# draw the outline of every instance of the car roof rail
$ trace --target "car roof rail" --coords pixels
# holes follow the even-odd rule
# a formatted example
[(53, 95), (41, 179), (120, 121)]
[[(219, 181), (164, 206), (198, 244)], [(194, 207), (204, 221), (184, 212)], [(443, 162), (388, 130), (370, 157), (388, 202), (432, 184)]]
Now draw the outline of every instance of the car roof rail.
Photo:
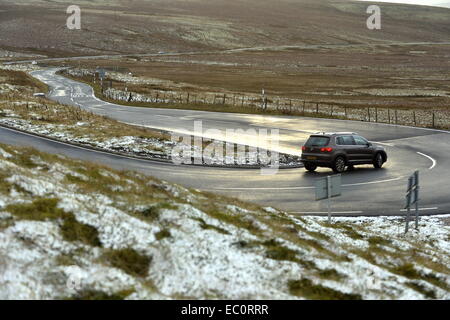
[(352, 132), (330, 132), (318, 131), (320, 132), (315, 132), (314, 135), (319, 135), (317, 134), (326, 135), (331, 135), (329, 136), (334, 135), (358, 135), (358, 133)]

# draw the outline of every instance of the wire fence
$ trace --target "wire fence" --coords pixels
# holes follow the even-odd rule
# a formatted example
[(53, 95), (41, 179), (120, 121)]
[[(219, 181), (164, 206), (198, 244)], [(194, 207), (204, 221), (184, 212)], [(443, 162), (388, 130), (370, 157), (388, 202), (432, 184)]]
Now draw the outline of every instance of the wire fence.
[[(243, 94), (204, 92), (192, 92), (167, 90), (167, 91), (146, 88), (147, 93), (140, 93), (114, 88), (112, 79), (105, 79), (102, 83), (102, 93), (105, 98), (117, 101), (122, 101), (130, 103), (142, 103), (169, 104), (214, 107), (210, 109), (229, 109), (234, 112), (242, 112), (251, 111), (259, 113), (295, 115), (345, 119), (369, 122), (394, 124), (441, 129), (450, 129), (450, 110), (424, 108), (398, 109), (387, 107), (367, 107), (345, 106), (324, 102), (311, 101), (275, 96), (256, 94)], [(97, 78), (95, 71), (87, 69), (70, 69), (65, 72), (72, 76), (78, 77)]]
[(228, 107), (233, 109), (242, 108), (242, 113), (247, 108), (263, 113), (271, 113), (275, 112), (280, 114), (313, 116), (331, 118), (336, 118), (381, 123), (385, 123), (443, 129), (450, 129), (450, 110), (421, 110), (417, 108), (411, 109), (397, 109), (378, 107), (350, 107), (335, 105), (328, 103), (321, 103), (297, 99), (253, 95), (233, 94), (201, 93), (166, 91), (155, 90), (145, 94), (130, 92), (109, 87), (102, 91), (105, 97), (113, 100), (130, 102), (147, 103), (177, 104), (196, 105), (206, 105)]

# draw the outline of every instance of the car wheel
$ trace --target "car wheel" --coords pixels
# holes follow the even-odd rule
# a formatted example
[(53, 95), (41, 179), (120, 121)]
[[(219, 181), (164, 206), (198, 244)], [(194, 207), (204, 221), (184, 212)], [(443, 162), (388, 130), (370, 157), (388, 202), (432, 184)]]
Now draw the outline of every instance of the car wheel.
[(310, 172), (314, 172), (317, 168), (317, 166), (313, 164), (308, 163), (304, 163), (306, 164), (304, 165), (306, 170)]
[(384, 160), (382, 155), (380, 154), (382, 153), (377, 153), (376, 155), (373, 163), (374, 167), (378, 169), (382, 167), (384, 163)]
[(332, 168), (335, 173), (341, 173), (345, 171), (346, 165), (345, 159), (342, 157), (337, 157), (334, 162), (333, 168)]

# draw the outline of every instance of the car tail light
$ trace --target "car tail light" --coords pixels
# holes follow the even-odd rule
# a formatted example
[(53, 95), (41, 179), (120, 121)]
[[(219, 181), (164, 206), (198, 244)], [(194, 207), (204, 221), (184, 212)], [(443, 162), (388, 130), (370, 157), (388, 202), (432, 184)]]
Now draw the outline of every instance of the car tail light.
[(333, 150), (333, 148), (329, 147), (323, 147), (325, 148), (321, 148), (321, 152), (332, 152)]
[(302, 151), (306, 151), (306, 146), (302, 146)]

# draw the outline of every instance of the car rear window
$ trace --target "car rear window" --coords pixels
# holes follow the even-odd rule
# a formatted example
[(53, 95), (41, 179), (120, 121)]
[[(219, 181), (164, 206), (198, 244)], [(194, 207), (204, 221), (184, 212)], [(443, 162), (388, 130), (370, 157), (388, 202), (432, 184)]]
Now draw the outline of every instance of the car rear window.
[(310, 146), (323, 147), (328, 145), (330, 140), (330, 138), (329, 137), (319, 136), (311, 136), (306, 143), (306, 146)]

